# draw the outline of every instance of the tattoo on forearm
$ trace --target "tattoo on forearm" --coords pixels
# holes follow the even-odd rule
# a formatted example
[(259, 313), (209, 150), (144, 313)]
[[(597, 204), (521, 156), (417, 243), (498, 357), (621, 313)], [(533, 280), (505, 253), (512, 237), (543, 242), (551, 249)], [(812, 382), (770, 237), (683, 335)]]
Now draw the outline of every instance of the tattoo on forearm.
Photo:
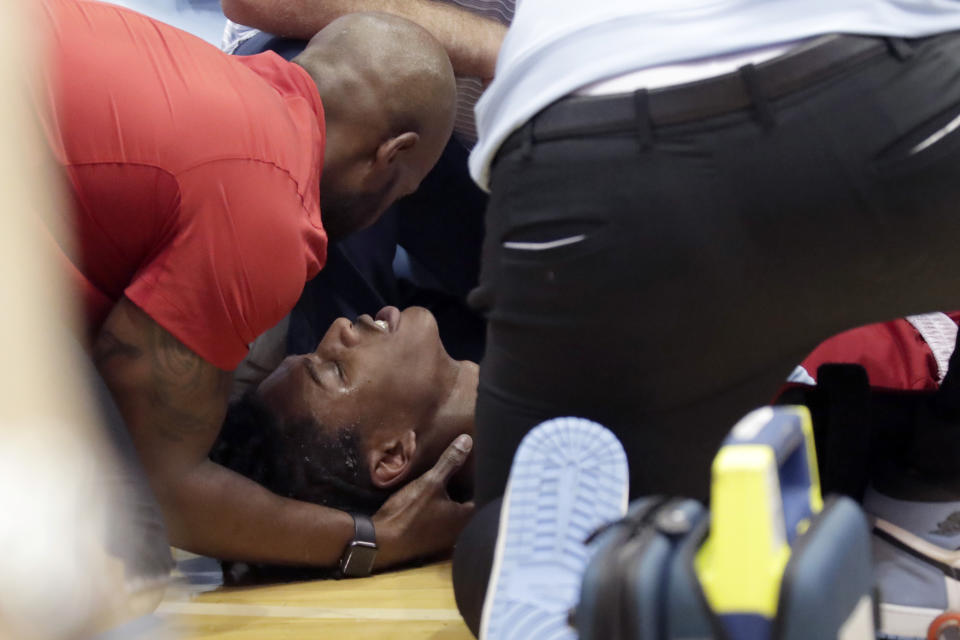
[(94, 345), (93, 354), (94, 361), (97, 367), (101, 367), (114, 357), (137, 358), (142, 355), (142, 351), (135, 346), (121, 341), (109, 330), (103, 330)]
[[(94, 360), (120, 404), (146, 402), (146, 422), (140, 425), (166, 439), (177, 442), (206, 435), (212, 440), (221, 423), (232, 376), (208, 363), (140, 311), (136, 310), (128, 315), (134, 326), (117, 332), (103, 326), (93, 348)], [(121, 390), (134, 393), (125, 402), (123, 393), (116, 395)], [(136, 380), (134, 388), (128, 388), (131, 380)]]
[(179, 441), (186, 437), (211, 430), (219, 430), (223, 403), (210, 401), (215, 398), (225, 400), (230, 380), (229, 375), (205, 361), (161, 327), (153, 326), (150, 338), (151, 344), (147, 355), (150, 359), (151, 381), (150, 397), (156, 411), (157, 421), (155, 426), (160, 434), (169, 439)]

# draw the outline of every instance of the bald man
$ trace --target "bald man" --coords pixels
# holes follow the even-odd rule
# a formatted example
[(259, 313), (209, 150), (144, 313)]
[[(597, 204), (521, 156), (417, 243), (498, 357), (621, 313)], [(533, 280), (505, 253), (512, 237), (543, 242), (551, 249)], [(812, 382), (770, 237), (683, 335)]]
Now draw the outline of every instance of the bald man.
[(333, 239), (372, 225), (395, 199), (413, 192), (437, 161), (452, 131), (455, 96), (452, 69), (444, 51), (429, 33), (404, 19), (384, 13), (347, 14), (316, 34), (293, 63), (307, 71), (321, 94), (327, 126), (326, 152), (321, 193), (325, 226)]
[[(351, 515), (279, 497), (209, 461), (206, 456), (223, 420), (232, 370), (246, 353), (248, 343), (290, 311), (302, 288), (325, 264), (327, 241), (372, 224), (393, 200), (414, 190), (438, 157), (452, 129), (455, 89), (450, 63), (441, 46), (423, 29), (393, 16), (363, 13), (342, 18), (317, 35), (294, 64), (272, 55), (232, 58), (195, 37), (131, 11), (89, 0), (45, 0), (43, 8), (52, 37), (51, 68), (41, 100), (47, 139), (64, 172), (72, 199), (67, 238), (51, 228), (52, 243), (85, 305), (90, 351), (124, 418), (159, 501), (173, 545), (204, 554), (290, 564), (334, 565), (355, 538), (355, 524)], [(468, 509), (447, 500), (442, 483), (464, 456), (462, 443), (412, 489), (375, 515), (379, 567), (448, 548)]]

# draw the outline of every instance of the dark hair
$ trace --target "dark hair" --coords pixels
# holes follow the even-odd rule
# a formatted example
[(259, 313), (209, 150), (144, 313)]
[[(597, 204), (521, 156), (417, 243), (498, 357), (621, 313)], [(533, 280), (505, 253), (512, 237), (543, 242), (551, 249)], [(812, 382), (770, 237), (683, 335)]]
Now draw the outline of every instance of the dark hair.
[[(333, 433), (312, 419), (284, 420), (251, 391), (229, 406), (221, 431), (209, 455), (211, 460), (243, 475), (281, 496), (344, 510), (372, 515), (389, 496), (389, 492), (375, 488), (365, 470), (361, 453), (362, 443), (357, 422), (339, 426)], [(318, 576), (316, 571), (224, 562), (223, 566), (225, 581), (233, 584)]]
[(334, 432), (309, 418), (286, 422), (253, 393), (248, 393), (230, 405), (219, 436), (210, 453), (211, 460), (250, 478), (278, 495), (348, 511), (373, 514), (383, 503), (390, 493), (374, 487), (363, 467), (361, 452), (362, 443), (357, 423), (341, 425)]

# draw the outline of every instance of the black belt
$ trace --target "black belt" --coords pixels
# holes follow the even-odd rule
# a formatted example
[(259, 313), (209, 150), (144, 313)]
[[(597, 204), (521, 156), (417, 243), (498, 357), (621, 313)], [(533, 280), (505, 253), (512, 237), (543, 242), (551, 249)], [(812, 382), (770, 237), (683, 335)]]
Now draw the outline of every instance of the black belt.
[[(756, 66), (749, 65), (752, 77), (748, 84), (744, 76), (744, 69), (699, 81), (646, 91), (646, 109), (649, 126), (662, 126), (699, 120), (752, 107), (755, 100), (751, 85), (761, 92), (764, 99), (773, 100), (840, 74), (852, 67), (888, 51), (892, 44), (886, 38), (846, 35), (829, 35), (821, 37)], [(525, 125), (510, 135), (501, 146), (498, 155), (523, 146), (525, 141), (546, 141), (578, 136), (603, 135), (631, 130), (638, 126), (638, 100), (642, 91), (604, 96), (568, 96), (544, 108)]]

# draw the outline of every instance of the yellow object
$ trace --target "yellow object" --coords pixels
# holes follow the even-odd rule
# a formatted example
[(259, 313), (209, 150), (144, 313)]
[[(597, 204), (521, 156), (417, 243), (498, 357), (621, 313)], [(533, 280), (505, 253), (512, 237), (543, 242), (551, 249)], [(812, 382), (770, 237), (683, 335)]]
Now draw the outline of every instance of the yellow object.
[(801, 470), (800, 476), (789, 478), (795, 499), (809, 501), (804, 505), (793, 505), (811, 516), (817, 514), (823, 506), (818, 478), (811, 420), (806, 407), (767, 407), (750, 413), (738, 423), (714, 460), (712, 470), (710, 534), (695, 557), (695, 567), (707, 599), (717, 614), (754, 614), (769, 618), (775, 616), (783, 572), (792, 552), (788, 540), (805, 532), (810, 524), (810, 517), (804, 517), (791, 524), (786, 523), (784, 511), (784, 490), (788, 488), (781, 486), (781, 470), (789, 463), (792, 471)]
[(813, 431), (812, 420), (808, 408), (804, 406), (785, 406), (781, 409), (795, 412), (799, 419), (805, 443), (810, 481), (810, 503), (813, 514), (819, 513), (823, 508), (823, 503)]

